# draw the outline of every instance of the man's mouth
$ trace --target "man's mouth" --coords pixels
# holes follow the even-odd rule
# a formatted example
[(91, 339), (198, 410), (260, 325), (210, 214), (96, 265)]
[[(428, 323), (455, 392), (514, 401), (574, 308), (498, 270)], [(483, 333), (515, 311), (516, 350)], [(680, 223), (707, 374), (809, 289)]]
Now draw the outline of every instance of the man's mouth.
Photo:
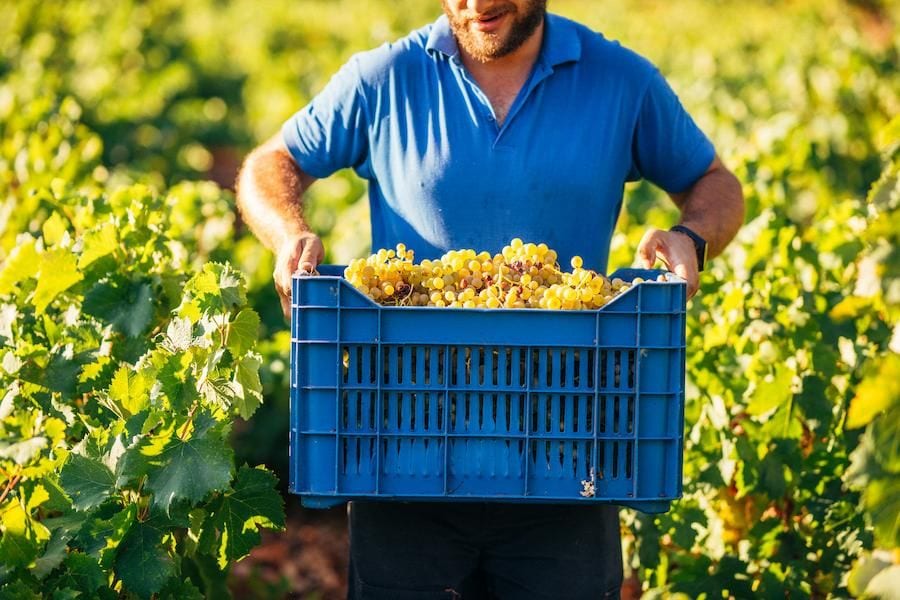
[(474, 27), (479, 31), (488, 33), (497, 31), (509, 13), (508, 10), (496, 13), (480, 16), (472, 20)]

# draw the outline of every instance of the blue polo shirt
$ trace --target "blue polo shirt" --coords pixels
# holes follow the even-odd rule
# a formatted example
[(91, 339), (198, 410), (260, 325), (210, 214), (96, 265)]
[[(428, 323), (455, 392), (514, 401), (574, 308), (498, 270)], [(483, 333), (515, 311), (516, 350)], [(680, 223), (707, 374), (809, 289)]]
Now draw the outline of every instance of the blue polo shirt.
[(646, 178), (670, 193), (686, 191), (706, 170), (714, 159), (714, 147), (693, 121), (657, 69), (644, 58), (576, 22), (548, 14), (541, 51), (532, 72), (501, 125), (497, 123), (490, 102), (463, 65), (446, 16), (396, 42), (353, 56), (310, 103), (287, 121), (281, 130), (287, 147), (303, 172), (320, 179), (349, 166), (369, 182), (373, 249), (394, 246), (400, 241), (416, 251), (417, 259), (436, 257), (448, 250), (466, 248), (496, 252), (514, 237), (547, 244), (559, 252), (561, 264), (567, 265), (571, 255), (581, 254), (586, 266), (605, 272), (612, 233), (621, 207), (625, 181)]

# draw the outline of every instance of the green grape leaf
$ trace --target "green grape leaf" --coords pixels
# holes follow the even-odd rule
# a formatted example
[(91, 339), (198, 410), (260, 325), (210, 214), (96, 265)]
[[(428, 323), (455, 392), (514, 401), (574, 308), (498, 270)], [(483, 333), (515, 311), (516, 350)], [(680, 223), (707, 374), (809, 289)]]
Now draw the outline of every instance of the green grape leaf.
[(211, 272), (205, 269), (204, 271), (196, 275), (188, 282), (187, 286), (193, 293), (201, 296), (208, 294), (217, 294), (219, 290), (216, 276)]
[(35, 242), (34, 238), (29, 238), (16, 246), (5, 260), (0, 275), (0, 295), (10, 294), (18, 284), (25, 280), (33, 277), (38, 273), (40, 262), (40, 256), (35, 248)]
[(115, 477), (108, 467), (101, 462), (76, 454), (72, 454), (60, 472), (60, 483), (67, 494), (71, 497), (76, 510), (88, 510), (100, 504), (108, 497), (115, 487)]
[(219, 533), (218, 542), (217, 558), (220, 568), (224, 568), (228, 563), (242, 559), (261, 540), (257, 527), (269, 529), (282, 529), (285, 524), (283, 502), (280, 495), (276, 490), (276, 479), (270, 472), (259, 468), (250, 468), (245, 466), (239, 469), (232, 490), (222, 495), (214, 505), (208, 520)]
[(260, 325), (260, 319), (257, 313), (251, 309), (244, 309), (237, 314), (229, 325), (228, 329), (227, 346), (235, 356), (241, 356), (253, 348), (258, 338)]
[(202, 312), (195, 302), (186, 301), (181, 304), (177, 310), (176, 316), (190, 323), (194, 323), (198, 321), (202, 318)]
[(237, 364), (232, 385), (234, 392), (233, 400), (241, 417), (248, 420), (260, 405), (262, 401), (262, 386), (259, 376), (259, 369), (262, 361), (257, 354), (244, 356)]
[[(69, 540), (81, 530), (91, 513), (67, 511), (67, 514), (57, 517), (47, 518), (43, 522), (53, 534)], [(52, 502), (43, 505), (46, 509), (53, 505)], [(45, 482), (49, 483), (49, 479), (45, 478)], [(55, 511), (61, 509), (51, 509)]]
[(832, 404), (826, 395), (827, 391), (826, 379), (818, 374), (812, 374), (804, 377), (802, 381), (802, 393), (798, 396), (798, 401), (802, 407), (805, 417), (818, 423), (818, 428), (827, 431), (833, 418), (832, 411)]
[[(76, 528), (81, 524), (80, 520), (65, 516), (54, 519), (45, 519), (43, 524), (52, 533), (42, 556), (36, 559), (32, 571), (38, 579), (43, 579), (61, 563), (66, 556), (66, 547)], [(50, 497), (40, 484), (35, 490), (39, 488), (43, 491), (43, 500), (33, 497), (29, 504), (42, 503)]]
[(142, 411), (147, 407), (149, 400), (149, 383), (144, 375), (123, 364), (118, 370), (112, 380), (108, 393), (110, 399), (125, 417), (129, 417)]
[(49, 530), (41, 523), (33, 519), (29, 513), (16, 497), (0, 507), (0, 523), (4, 535), (0, 539), (0, 554), (3, 558), (3, 563), (9, 566), (27, 566), (38, 557), (50, 536)]
[(159, 600), (204, 600), (204, 594), (188, 579), (171, 578), (158, 595)]
[(900, 354), (888, 354), (879, 362), (877, 370), (859, 384), (855, 396), (852, 400), (847, 414), (846, 429), (852, 429), (864, 426), (871, 422), (878, 414), (891, 406), (900, 402)]
[(44, 550), (43, 555), (35, 560), (35, 564), (32, 570), (36, 577), (43, 579), (57, 567), (61, 564), (66, 556), (68, 538), (63, 530), (57, 530), (52, 532), (51, 536)]
[(32, 490), (26, 502), (26, 511), (30, 512), (35, 509), (43, 505), (49, 498), (49, 494), (42, 484), (37, 484)]
[(106, 584), (106, 576), (95, 558), (80, 552), (70, 552), (63, 561), (64, 569), (61, 575), (57, 580), (56, 585), (60, 587), (67, 587), (81, 592), (82, 597), (93, 597), (97, 589)]
[(865, 490), (865, 504), (871, 516), (876, 538), (882, 547), (900, 547), (900, 479), (894, 474), (871, 481)]
[(769, 497), (773, 499), (782, 497), (786, 491), (785, 468), (781, 460), (774, 452), (770, 452), (763, 460), (760, 466), (760, 488), (757, 492), (761, 491), (766, 493)]
[[(44, 509), (49, 511), (65, 513), (65, 516), (77, 521), (81, 520), (84, 516), (79, 513), (71, 511), (71, 502), (58, 482), (58, 473), (54, 473), (46, 475), (41, 479), (41, 485), (47, 490), (49, 498), (43, 505)], [(50, 525), (56, 519), (61, 519), (64, 517), (53, 517), (55, 518), (45, 519), (45, 523), (51, 530), (59, 525)]]
[(44, 314), (41, 319), (45, 334), (50, 345), (56, 345), (59, 341), (60, 327), (48, 314)]
[(90, 352), (80, 353), (73, 356), (67, 356), (66, 351), (62, 349), (53, 353), (48, 367), (39, 374), (37, 382), (53, 391), (68, 395), (74, 394), (76, 390), (77, 379), (83, 365), (95, 360), (96, 356)]
[(119, 362), (125, 362), (133, 365), (140, 361), (141, 357), (149, 351), (152, 347), (153, 343), (149, 336), (140, 336), (132, 338), (127, 337), (119, 343), (113, 346), (113, 358)]
[(190, 557), (188, 564), (190, 569), (202, 583), (204, 596), (207, 598), (227, 598), (232, 596), (227, 584), (227, 578), (228, 568), (224, 569), (219, 567), (214, 557), (207, 554), (196, 554)]
[(58, 244), (66, 234), (68, 227), (68, 222), (55, 211), (42, 225), (43, 238), (46, 245), (51, 246)]
[(212, 492), (227, 489), (231, 476), (233, 460), (233, 451), (210, 416), (201, 414), (195, 418), (195, 429), (190, 438), (183, 440), (176, 436), (171, 438), (157, 456), (146, 457), (150, 464), (146, 489), (154, 493), (153, 504), (167, 512), (174, 501), (185, 500), (192, 504), (199, 502)]
[(207, 511), (203, 508), (196, 508), (189, 511), (188, 533), (185, 538), (185, 554), (189, 556), (193, 556), (199, 553), (210, 555), (214, 554), (214, 537), (211, 535), (212, 529), (204, 527), (207, 515)]
[(78, 267), (82, 270), (97, 260), (115, 251), (118, 247), (117, 230), (115, 224), (111, 222), (107, 222), (97, 229), (85, 233), (82, 238), (83, 242), (83, 249), (78, 261)]
[(874, 444), (874, 454), (882, 469), (886, 472), (895, 474), (900, 473), (900, 434), (900, 406), (891, 409), (870, 424), (869, 428)]
[(120, 578), (127, 589), (142, 598), (149, 598), (163, 587), (167, 581), (175, 572), (175, 562), (162, 545), (163, 531), (147, 523), (135, 522), (121, 541), (116, 557), (114, 567), (116, 575)]
[(135, 521), (137, 510), (137, 504), (129, 504), (123, 509), (109, 516), (90, 516), (76, 536), (77, 543), (85, 552), (99, 561), (104, 568), (109, 567), (121, 541), (128, 532)]
[(109, 378), (113, 360), (107, 356), (95, 356), (94, 361), (83, 366), (78, 379), (79, 383), (93, 382), (98, 379), (103, 378)]
[(861, 313), (866, 311), (871, 310), (872, 299), (858, 296), (847, 296), (830, 310), (828, 314), (833, 320), (840, 321), (854, 318)]
[(85, 313), (94, 316), (103, 322), (112, 324), (116, 330), (130, 337), (136, 337), (142, 335), (151, 323), (154, 315), (154, 310), (151, 284), (145, 281), (138, 281), (118, 284), (108, 283), (100, 283), (93, 287), (85, 296), (83, 307)]
[(754, 390), (748, 393), (750, 397), (747, 407), (747, 413), (754, 416), (758, 416), (766, 413), (790, 400), (793, 394), (791, 387), (792, 377), (792, 371), (786, 366), (778, 363), (775, 367), (775, 373), (762, 379), (758, 379)]
[(803, 434), (803, 429), (801, 420), (798, 416), (797, 403), (792, 395), (788, 401), (778, 407), (768, 420), (762, 426), (760, 431), (768, 439), (799, 439)]
[(893, 154), (900, 152), (900, 115), (895, 115), (890, 121), (879, 129), (876, 134), (876, 142), (879, 152)]
[(185, 352), (166, 356), (165, 361), (157, 373), (157, 380), (159, 384), (159, 390), (166, 396), (172, 409), (178, 413), (184, 414), (198, 397), (197, 382), (190, 370), (191, 362), (191, 356)]
[[(145, 435), (141, 434), (125, 451), (119, 459), (116, 471), (116, 486), (121, 488), (138, 481), (142, 477), (146, 476), (153, 467), (155, 461), (169, 442), (172, 436), (172, 425), (157, 433)], [(145, 420), (135, 417), (128, 423), (139, 431), (145, 431), (151, 416), (146, 413), (141, 413)], [(132, 435), (138, 435), (136, 431), (132, 431)]]
[(30, 586), (30, 582), (26, 582), (25, 578), (14, 578), (0, 586), (0, 600), (45, 600), (44, 596), (34, 591)]
[(65, 291), (83, 279), (83, 275), (77, 269), (75, 256), (67, 249), (60, 248), (45, 252), (40, 258), (38, 283), (35, 291), (33, 300), (36, 314), (42, 314), (50, 303), (61, 293)]
[(202, 311), (224, 312), (247, 303), (241, 274), (228, 264), (206, 263), (201, 272), (197, 274), (188, 282), (186, 289), (198, 298), (198, 305)]
[(180, 503), (173, 506), (170, 512), (166, 513), (155, 508), (151, 507), (148, 521), (158, 528), (162, 529), (183, 528), (189, 527), (190, 523), (190, 507), (183, 503)]
[(244, 290), (244, 285), (242, 275), (228, 264), (220, 265), (216, 264), (219, 270), (219, 282), (220, 294), (225, 307), (229, 309), (246, 304), (246, 296)]

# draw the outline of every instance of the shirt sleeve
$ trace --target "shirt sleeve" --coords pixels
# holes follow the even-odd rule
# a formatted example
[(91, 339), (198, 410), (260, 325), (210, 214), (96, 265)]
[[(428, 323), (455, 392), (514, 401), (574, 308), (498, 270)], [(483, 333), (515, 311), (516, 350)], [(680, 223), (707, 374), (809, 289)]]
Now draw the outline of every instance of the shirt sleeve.
[(287, 148), (302, 171), (316, 178), (324, 178), (341, 169), (349, 167), (358, 168), (368, 159), (368, 120), (358, 61), (358, 57), (353, 57), (332, 78), (324, 89), (305, 107), (291, 117), (282, 127), (282, 136)]
[(645, 178), (670, 193), (679, 193), (688, 189), (705, 173), (715, 156), (715, 149), (710, 141), (685, 110), (674, 92), (657, 69), (655, 70), (643, 97), (632, 144), (632, 166), (629, 180)]

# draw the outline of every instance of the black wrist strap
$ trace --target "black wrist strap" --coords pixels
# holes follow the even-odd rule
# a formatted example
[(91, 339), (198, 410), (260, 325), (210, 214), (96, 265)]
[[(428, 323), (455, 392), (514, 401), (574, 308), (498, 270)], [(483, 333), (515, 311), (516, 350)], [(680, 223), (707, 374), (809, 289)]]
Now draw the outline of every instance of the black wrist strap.
[(707, 250), (707, 245), (706, 240), (689, 228), (683, 225), (675, 225), (668, 231), (680, 232), (690, 237), (694, 244), (697, 256), (698, 271), (703, 271), (705, 266)]

